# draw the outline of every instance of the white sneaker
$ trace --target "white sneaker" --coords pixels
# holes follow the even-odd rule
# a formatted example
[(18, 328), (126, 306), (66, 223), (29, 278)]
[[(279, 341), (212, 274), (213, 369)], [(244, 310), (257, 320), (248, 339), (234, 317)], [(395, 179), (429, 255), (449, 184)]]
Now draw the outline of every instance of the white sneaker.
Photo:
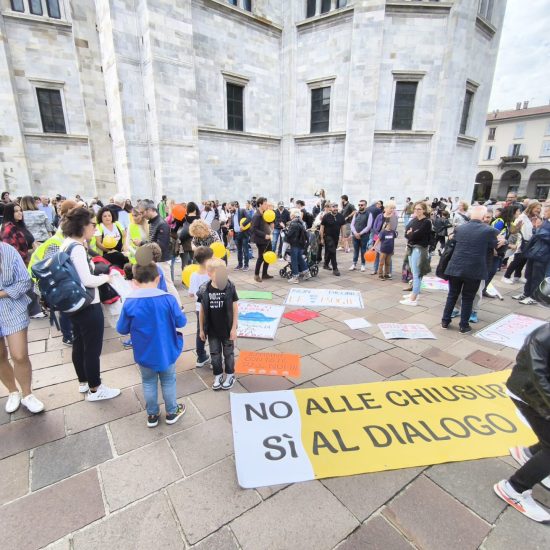
[(365, 265), (362, 265), (360, 269), (361, 272), (365, 272), (366, 270), (366, 269)]
[(297, 284), (301, 281), (299, 281), (299, 277), (295, 276), (292, 276), (287, 282), (290, 284)]
[(542, 523), (550, 523), (550, 514), (536, 502), (532, 497), (532, 491), (528, 490), (522, 493), (516, 492), (507, 480), (502, 480), (494, 485), (494, 490), (498, 497), (532, 520)]
[(86, 396), (86, 401), (97, 401), (111, 399), (117, 397), (121, 393), (120, 389), (110, 388), (101, 383), (95, 392), (89, 390)]
[(7, 401), (5, 405), (5, 409), (6, 413), (10, 414), (14, 412), (19, 408), (21, 401), (21, 395), (19, 391), (15, 392), (10, 392)]
[(412, 306), (417, 306), (417, 300), (412, 300), (409, 298), (405, 298), (407, 299), (404, 299), (399, 302), (401, 305)]
[(354, 264), (352, 264), (349, 269), (349, 271), (353, 271), (356, 270), (356, 265)]
[(219, 390), (222, 388), (222, 384), (224, 380), (224, 378), (223, 374), (219, 374), (221, 375), (215, 375), (214, 380), (212, 385), (212, 389), (215, 391)]
[(503, 275), (502, 280), (501, 278), (502, 282), (506, 284), (510, 284), (510, 285), (515, 283), (516, 282), (515, 279), (513, 280), (504, 276)]
[(522, 283), (520, 284), (525, 284), (527, 283), (527, 279), (523, 277), (522, 277), (520, 278), (519, 278), (517, 282)]
[(36, 414), (41, 412), (45, 409), (44, 404), (31, 393), (25, 397), (21, 398), (21, 403), (32, 413)]
[(34, 315), (30, 316), (31, 319), (41, 319), (46, 317), (46, 314), (44, 312), (40, 312)]
[(228, 374), (223, 382), (221, 386), (223, 390), (228, 390), (232, 388), (234, 384), (235, 380), (235, 375), (233, 374)]
[(87, 382), (83, 383), (79, 383), (79, 393), (87, 393), (89, 390), (89, 386)]
[[(522, 466), (532, 457), (528, 454), (528, 450), (524, 447), (519, 446), (515, 447), (509, 449), (509, 453), (520, 466)], [(548, 476), (540, 482), (545, 488), (550, 489), (550, 476)]]
[(530, 297), (526, 297), (523, 299), (519, 300), (519, 303), (525, 305), (534, 305), (538, 303), (538, 302)]

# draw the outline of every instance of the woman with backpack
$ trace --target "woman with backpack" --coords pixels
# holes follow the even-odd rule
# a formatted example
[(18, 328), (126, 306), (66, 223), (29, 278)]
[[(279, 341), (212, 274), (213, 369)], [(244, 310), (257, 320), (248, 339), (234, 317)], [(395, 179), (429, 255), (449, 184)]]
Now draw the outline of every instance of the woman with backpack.
[[(97, 218), (98, 222), (96, 236), (96, 247), (101, 255), (102, 255), (112, 264), (122, 269), (128, 261), (128, 257), (123, 253), (126, 252), (126, 233), (122, 224), (118, 221), (116, 212), (107, 207), (103, 207), (98, 211)], [(108, 242), (110, 246), (105, 246)]]
[(290, 223), (286, 235), (285, 240), (290, 246), (290, 250), (292, 277), (287, 281), (291, 284), (299, 283), (301, 277), (305, 280), (312, 278), (304, 256), (305, 250), (308, 244), (308, 235), (302, 220), (302, 212), (298, 209), (292, 209), (290, 213)]
[(85, 208), (74, 208), (68, 212), (61, 224), (62, 231), (66, 238), (60, 249), (68, 254), (81, 282), (93, 297), (91, 303), (75, 312), (71, 316), (74, 334), (72, 353), (72, 361), (79, 380), (79, 393), (86, 393), (86, 401), (96, 401), (114, 398), (120, 394), (120, 390), (110, 388), (101, 383), (100, 370), (100, 357), (102, 350), (104, 327), (104, 317), (99, 298), (98, 287), (110, 281), (109, 275), (93, 275), (93, 265), (89, 260), (86, 248), (87, 241), (92, 239), (96, 230), (96, 225), (90, 212)]
[[(38, 413), (44, 410), (44, 405), (32, 393), (32, 367), (29, 359), (28, 350), (27, 331), (29, 323), (28, 306), (30, 299), (27, 294), (32, 284), (20, 254), (10, 245), (0, 242), (0, 380), (6, 387), (9, 393), (5, 408), (8, 414), (15, 412), (22, 403), (31, 413)], [(12, 367), (8, 358), (8, 347), (11, 357)], [(17, 383), (21, 389), (20, 393)]]

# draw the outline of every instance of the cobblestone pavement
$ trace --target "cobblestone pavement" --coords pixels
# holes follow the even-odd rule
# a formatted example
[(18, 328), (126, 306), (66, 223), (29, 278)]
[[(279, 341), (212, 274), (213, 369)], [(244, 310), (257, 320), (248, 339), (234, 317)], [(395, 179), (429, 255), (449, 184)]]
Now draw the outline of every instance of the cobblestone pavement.
[[(244, 491), (237, 486), (229, 412), (229, 394), (210, 390), (211, 369), (195, 369), (195, 316), (193, 304), (179, 284), (188, 319), (184, 352), (177, 361), (178, 395), (186, 404), (189, 412), (174, 427), (161, 424), (155, 429), (147, 429), (140, 378), (131, 350), (124, 350), (114, 329), (106, 328), (102, 366), (104, 383), (122, 388), (122, 395), (114, 400), (88, 404), (79, 393), (69, 349), (62, 345), (58, 334), (50, 331), (47, 320), (33, 321), (28, 334), (36, 395), (46, 403), (47, 411), (33, 418), (22, 408), (10, 416), (4, 412), (6, 389), (0, 388), (0, 505), (1, 547), (7, 550), (49, 548), (60, 550), (180, 548), (213, 549), (403, 549), (548, 548), (550, 528), (538, 525), (510, 509), (492, 493), (492, 484), (512, 472), (515, 464), (506, 457), (369, 474)], [(397, 268), (392, 281), (380, 281), (368, 273), (348, 272), (352, 254), (339, 253), (342, 277), (321, 270), (319, 277), (304, 284), (317, 288), (352, 288), (362, 291), (366, 306), (365, 311), (325, 309), (318, 318), (297, 325), (283, 318), (274, 340), (238, 340), (238, 349), (299, 353), (303, 359), (300, 379), (240, 375), (233, 391), (243, 392), (358, 383), (389, 379), (473, 375), (509, 367), (517, 352), (439, 326), (445, 293), (424, 292), (416, 309), (399, 305), (403, 288)], [(500, 284), (498, 275), (496, 283), (506, 299), (482, 301), (477, 329), (514, 311), (549, 320), (550, 312), (539, 306), (522, 306), (510, 298), (520, 287)], [(424, 323), (433, 330), (437, 340), (385, 341), (375, 323), (396, 321)], [(278, 277), (262, 285), (253, 282), (253, 272), (231, 272), (238, 289), (273, 290), (275, 303), (282, 303), (290, 285)], [(375, 326), (352, 332), (341, 320), (362, 315)], [(533, 492), (540, 501), (550, 507), (550, 493), (539, 487)], [(401, 256), (395, 257), (394, 268), (401, 267)]]

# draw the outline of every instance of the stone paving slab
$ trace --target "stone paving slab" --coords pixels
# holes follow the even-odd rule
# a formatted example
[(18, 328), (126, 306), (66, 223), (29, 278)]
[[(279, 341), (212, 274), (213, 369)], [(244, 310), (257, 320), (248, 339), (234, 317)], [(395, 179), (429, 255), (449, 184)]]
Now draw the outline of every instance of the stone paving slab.
[(239, 380), (242, 386), (249, 392), (272, 391), (285, 390), (290, 389), (295, 386), (291, 381), (283, 377), (263, 375), (255, 375), (253, 376), (239, 377)]
[(186, 475), (188, 476), (217, 462), (233, 454), (233, 441), (231, 425), (227, 416), (221, 416), (197, 425), (170, 437), (168, 440)]
[(342, 334), (336, 330), (330, 329), (304, 337), (305, 340), (319, 347), (320, 348), (325, 349), (347, 341), (351, 340), (351, 338)]
[(330, 368), (309, 356), (301, 358), (300, 370), (301, 369), (299, 377), (288, 377), (295, 384), (301, 384), (323, 375), (331, 372)]
[(232, 522), (231, 527), (243, 550), (256, 550), (260, 548), (267, 550), (309, 550), (313, 548), (320, 550), (332, 548), (358, 526), (358, 522), (348, 510), (317, 480), (288, 487)]
[(26, 494), (29, 489), (29, 452), (23, 452), (16, 455), (13, 455), (0, 461), (0, 505), (9, 502)]
[(463, 550), (467, 548), (477, 548), (485, 538), (490, 530), (490, 525), (475, 515), (467, 508), (424, 476), (421, 476), (414, 481), (399, 495), (391, 501), (383, 513), (386, 518), (397, 527), (415, 544), (425, 550)]
[(438, 363), (422, 357), (412, 364), (423, 370), (428, 372), (434, 376), (439, 377), (448, 377), (453, 376), (457, 373), (455, 371), (449, 368)]
[(407, 468), (405, 469), (325, 479), (321, 481), (353, 514), (357, 518), (362, 522), (399, 492), (422, 472), (424, 468)]
[(471, 354), (466, 357), (466, 359), (483, 367), (498, 371), (504, 369), (510, 365), (510, 360), (481, 350), (477, 350)]
[(155, 548), (166, 550), (180, 550), (184, 547), (184, 543), (168, 504), (166, 497), (159, 492), (121, 511), (110, 515), (103, 520), (94, 524), (75, 534), (73, 541), (73, 550), (151, 550)]
[(113, 399), (94, 402), (82, 401), (68, 406), (64, 408), (67, 430), (67, 434), (73, 434), (93, 427), (98, 425), (107, 423), (115, 419), (132, 414), (141, 410), (140, 403), (132, 389), (130, 388), (123, 391), (120, 395)]
[(349, 364), (354, 363), (378, 352), (366, 342), (352, 341), (334, 346), (316, 353), (312, 354), (312, 357), (334, 370)]
[(99, 426), (89, 430), (75, 434), (41, 446), (34, 450), (32, 454), (32, 476), (31, 487), (34, 491), (102, 463), (113, 457), (105, 426)]
[(100, 466), (100, 469), (106, 501), (110, 511), (116, 510), (132, 502), (150, 494), (170, 484), (184, 476), (167, 442), (163, 440), (133, 451)]
[(36, 389), (54, 385), (72, 380), (77, 381), (77, 376), (74, 367), (71, 363), (67, 363), (36, 370), (33, 366), (33, 389)]
[(342, 544), (338, 546), (338, 550), (357, 550), (361, 549), (376, 550), (412, 550), (415, 548), (382, 516), (374, 516), (366, 522), (357, 530), (352, 533)]
[[(377, 353), (359, 361), (360, 364), (379, 374), (385, 378), (389, 378), (404, 371), (405, 370), (410, 367), (410, 364), (386, 353), (382, 352), (383, 353)], [(371, 341), (369, 339), (369, 345), (371, 345)]]
[[(242, 490), (237, 484), (235, 473), (235, 465), (232, 458), (228, 458), (202, 471), (175, 484), (168, 488), (168, 493), (187, 539), (192, 544), (198, 542), (249, 509), (258, 504), (261, 500), (256, 491), (252, 490)], [(255, 529), (260, 525), (256, 522)]]
[[(29, 550), (35, 550), (59, 539), (69, 533), (87, 525), (100, 518), (105, 514), (97, 472), (93, 469), (31, 494), (9, 504), (0, 507), (0, 524), (2, 528), (2, 543), (6, 549)], [(29, 518), (24, 523), (24, 528), (22, 528), (22, 518)]]
[(359, 364), (351, 364), (314, 379), (313, 383), (318, 386), (329, 386), (366, 383), (383, 380), (383, 377), (377, 373)]
[(224, 527), (208, 537), (193, 547), (194, 550), (241, 550), (231, 530), (227, 527)]
[(141, 374), (137, 365), (131, 365), (107, 371), (102, 376), (102, 382), (108, 386), (122, 389), (139, 384), (141, 384)]
[(130, 415), (110, 422), (108, 426), (117, 452), (120, 455), (162, 439), (200, 423), (202, 420), (193, 404), (192, 405), (189, 400), (185, 399), (181, 401), (186, 404), (187, 409), (185, 414), (175, 425), (167, 425), (162, 416), (157, 427), (153, 429), (146, 427), (147, 415), (145, 411)]
[(65, 431), (63, 411), (59, 409), (52, 411), (47, 411), (34, 416), (6, 424), (0, 426), (0, 460), (4, 458), (58, 439), (65, 437)]

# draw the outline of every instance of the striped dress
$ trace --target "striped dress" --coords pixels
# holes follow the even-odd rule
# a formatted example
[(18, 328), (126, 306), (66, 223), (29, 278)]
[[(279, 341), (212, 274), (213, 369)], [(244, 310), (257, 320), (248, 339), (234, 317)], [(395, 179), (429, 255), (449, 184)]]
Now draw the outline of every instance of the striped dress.
[(28, 327), (29, 323), (29, 317), (27, 309), (28, 305), (31, 301), (27, 294), (31, 287), (31, 280), (28, 272), (19, 253), (11, 246), (0, 241), (0, 290), (5, 292), (9, 296), (0, 298), (0, 337), (4, 337), (18, 332)]

